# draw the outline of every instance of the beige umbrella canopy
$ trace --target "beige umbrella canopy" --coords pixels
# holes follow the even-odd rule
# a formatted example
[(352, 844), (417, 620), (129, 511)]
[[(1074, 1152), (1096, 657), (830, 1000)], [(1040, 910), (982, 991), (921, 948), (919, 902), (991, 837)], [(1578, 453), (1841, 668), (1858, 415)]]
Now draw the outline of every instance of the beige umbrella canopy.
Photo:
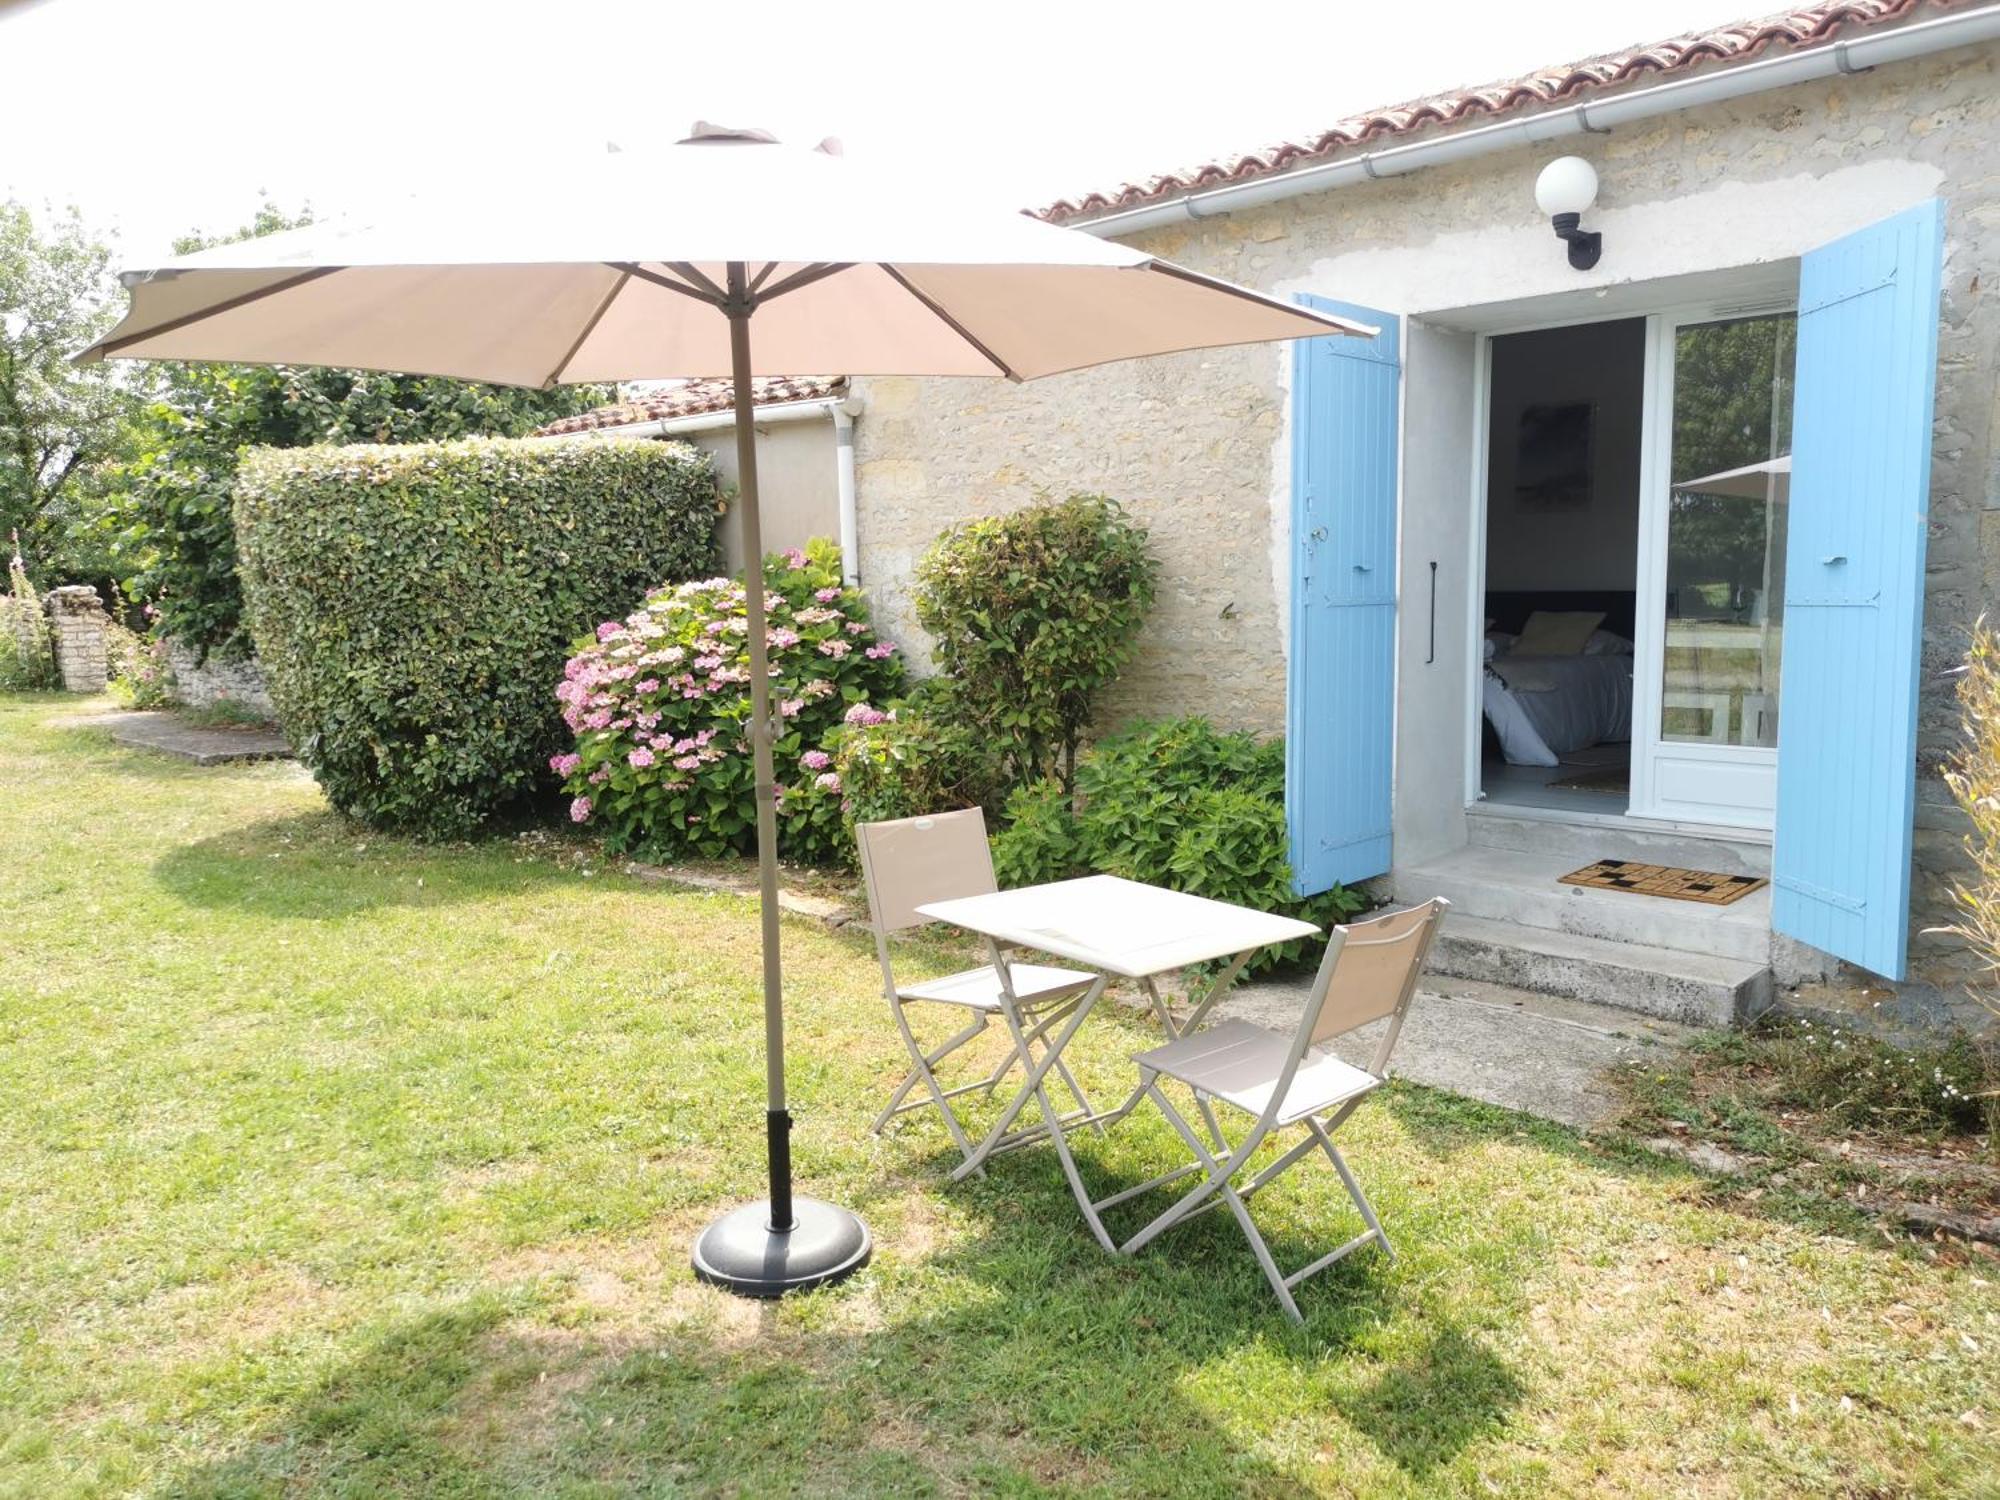
[(1791, 457), (1786, 455), (1677, 483), (1672, 488), (1684, 493), (1756, 500), (1773, 500), (1780, 504), (1788, 502), (1791, 471)]
[(369, 224), (328, 223), (213, 248), (123, 276), (132, 300), (124, 321), (78, 360), (114, 357), (369, 368), (538, 387), (647, 378), (721, 376), (733, 378), (747, 594), (763, 948), (770, 1200), (725, 1214), (705, 1230), (693, 1252), (697, 1273), (743, 1294), (769, 1296), (838, 1279), (867, 1261), (869, 1234), (850, 1212), (791, 1194), (784, 1065), (772, 757), (751, 376), (825, 369), (860, 375), (984, 376), (1023, 380), (1122, 359), (1196, 348), (1375, 331), (1174, 266), (1134, 249), (1013, 214), (953, 206), (937, 187), (869, 170), (824, 151), (789, 150), (762, 133), (698, 125), (693, 136), (664, 152), (591, 158), (526, 193), (492, 187), (454, 189)]

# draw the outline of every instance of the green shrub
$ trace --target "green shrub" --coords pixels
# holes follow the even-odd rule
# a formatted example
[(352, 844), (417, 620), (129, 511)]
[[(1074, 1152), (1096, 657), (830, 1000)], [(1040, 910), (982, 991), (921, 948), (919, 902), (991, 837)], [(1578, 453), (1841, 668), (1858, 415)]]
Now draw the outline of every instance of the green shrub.
[(990, 743), (948, 711), (949, 692), (934, 681), (923, 684), (908, 701), (897, 704), (882, 722), (849, 726), (837, 739), (836, 767), (845, 798), (846, 824), (880, 821), (975, 806), (997, 809), (1005, 793), (1004, 771)]
[[(1364, 896), (1341, 886), (1303, 900), (1293, 895), (1284, 800), (1283, 743), (1239, 733), (1221, 733), (1197, 717), (1137, 725), (1087, 751), (1077, 766), (1075, 811), (1058, 782), (1048, 781), (1016, 791), (1006, 804), (1006, 825), (993, 841), (995, 869), (1004, 887), (1032, 884), (1095, 870), (1254, 908), (1293, 915), (1323, 927), (1367, 909)], [(1245, 970), (1252, 973), (1315, 952), (1319, 945), (1301, 941), (1261, 951)]]
[(1052, 778), (1015, 789), (1005, 802), (1001, 831), (991, 839), (996, 878), (1004, 889), (1040, 884), (1090, 873), (1084, 834), (1071, 806), (1072, 797)]
[[(568, 662), (555, 692), (575, 739), (574, 749), (550, 762), (567, 780), (573, 820), (600, 825), (610, 848), (657, 858), (714, 857), (755, 848), (754, 774), (747, 733), (750, 716), (746, 592), (742, 583), (715, 578), (657, 591), (623, 621), (606, 621)], [(766, 564), (766, 630), (779, 732), (774, 748), (777, 781), (785, 789), (779, 807), (781, 853), (804, 863), (840, 862), (847, 857), (838, 801), (842, 787), (826, 742), (839, 728), (885, 721), (869, 700), (887, 701), (903, 684), (895, 646), (875, 638), (860, 591), (843, 588), (838, 549), (818, 541), (807, 551), (773, 556)]]
[(954, 713), (1004, 753), (1016, 785), (1058, 775), (1068, 785), (1077, 748), (1092, 719), (1094, 700), (1136, 651), (1139, 627), (1154, 597), (1156, 569), (1143, 528), (1134, 525), (1117, 503), (1103, 496), (1079, 494), (1060, 502), (1041, 501), (1008, 515), (969, 521), (941, 535), (916, 569), (916, 618), (933, 639), (935, 663), (954, 681)]
[(167, 652), (167, 642), (156, 634), (142, 634), (117, 621), (106, 623), (109, 690), (125, 707), (136, 709), (164, 708), (173, 702), (173, 680)]
[(58, 684), (48, 622), (40, 599), (27, 576), (21, 557), (17, 554), (10, 560), (8, 592), (0, 595), (0, 690), (16, 691), (50, 689)]
[(250, 450), (239, 466), (236, 496), (238, 551), (247, 615), (285, 731), (336, 807), (369, 823), (430, 836), (462, 835), (507, 805), (550, 784), (547, 759), (563, 745), (563, 724), (549, 691), (575, 638), (661, 581), (696, 574), (712, 564), (717, 491), (711, 462), (689, 446), (649, 442), (473, 439), (445, 444)]

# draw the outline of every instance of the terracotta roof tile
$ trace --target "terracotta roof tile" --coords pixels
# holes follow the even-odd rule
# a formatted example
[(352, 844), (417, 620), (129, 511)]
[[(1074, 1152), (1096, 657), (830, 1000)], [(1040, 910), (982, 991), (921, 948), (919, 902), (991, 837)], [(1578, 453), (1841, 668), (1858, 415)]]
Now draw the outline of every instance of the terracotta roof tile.
[[(733, 383), (725, 379), (701, 379), (559, 419), (536, 429), (534, 436), (559, 436), (725, 411), (733, 405)], [(776, 376), (753, 379), (753, 404), (760, 407), (832, 397), (846, 390), (846, 377)]]
[(1282, 171), (1335, 156), (1348, 148), (1433, 127), (1485, 121), (1520, 110), (1566, 102), (1594, 92), (1690, 70), (1702, 64), (1744, 61), (1772, 48), (1804, 48), (1832, 43), (1841, 33), (1903, 20), (1921, 11), (1952, 9), (1960, 0), (1837, 0), (1676, 37), (1477, 87), (1463, 88), (1346, 118), (1307, 140), (1284, 142), (1050, 203), (1032, 213), (1053, 222), (1089, 217)]

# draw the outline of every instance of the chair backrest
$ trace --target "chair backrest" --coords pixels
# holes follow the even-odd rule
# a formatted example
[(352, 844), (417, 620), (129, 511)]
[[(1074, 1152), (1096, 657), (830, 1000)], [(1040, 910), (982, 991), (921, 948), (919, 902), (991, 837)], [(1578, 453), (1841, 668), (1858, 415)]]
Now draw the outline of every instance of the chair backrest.
[(1315, 982), (1303, 1020), (1310, 1044), (1322, 1043), (1384, 1017), (1394, 1017), (1377, 1051), (1372, 1071), (1380, 1075), (1395, 1044), (1432, 941), (1450, 902), (1438, 897), (1422, 904), (1336, 928)]
[(857, 825), (856, 832), (871, 918), (880, 936), (927, 922), (914, 908), (925, 903), (995, 892), (997, 888), (982, 811), (977, 807), (952, 812)]

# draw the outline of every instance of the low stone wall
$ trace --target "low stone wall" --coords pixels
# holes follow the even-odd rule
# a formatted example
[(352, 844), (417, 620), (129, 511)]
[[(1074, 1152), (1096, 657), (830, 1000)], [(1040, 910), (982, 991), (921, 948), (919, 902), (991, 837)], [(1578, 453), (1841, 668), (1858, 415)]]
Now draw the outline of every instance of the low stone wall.
[(169, 662), (173, 677), (175, 699), (190, 707), (205, 708), (224, 698), (274, 720), (276, 715), (260, 666), (254, 659), (224, 661), (213, 656), (201, 661), (193, 649), (174, 641), (169, 647)]
[(55, 657), (64, 691), (89, 694), (104, 692), (108, 681), (107, 613), (95, 589), (85, 585), (69, 585), (52, 589), (43, 600), (48, 615)]

